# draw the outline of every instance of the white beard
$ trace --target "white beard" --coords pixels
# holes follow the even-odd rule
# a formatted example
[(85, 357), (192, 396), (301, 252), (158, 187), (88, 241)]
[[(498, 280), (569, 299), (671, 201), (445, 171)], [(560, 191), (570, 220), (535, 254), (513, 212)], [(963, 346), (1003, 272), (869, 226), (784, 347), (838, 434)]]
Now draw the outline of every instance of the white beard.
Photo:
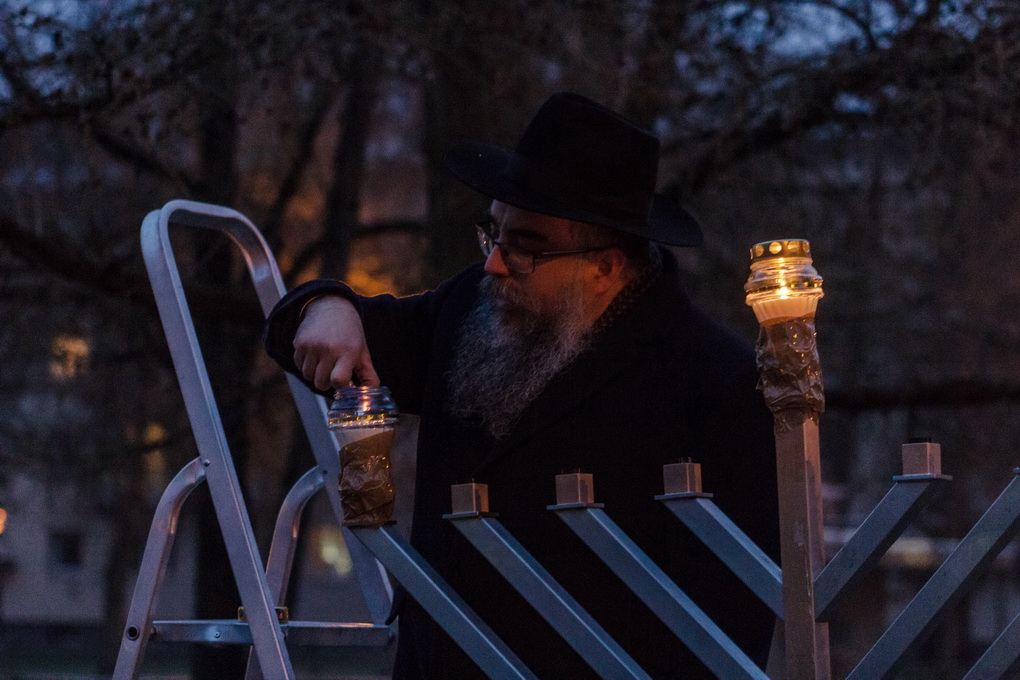
[(487, 276), (480, 285), (479, 300), (463, 325), (451, 369), (447, 375), (451, 390), (450, 410), (455, 416), (479, 421), (481, 428), (496, 439), (507, 436), (524, 410), (542, 391), (553, 377), (573, 361), (588, 345), (586, 334), (591, 325), (584, 318), (580, 285), (565, 296), (555, 309), (544, 310), (503, 282)]

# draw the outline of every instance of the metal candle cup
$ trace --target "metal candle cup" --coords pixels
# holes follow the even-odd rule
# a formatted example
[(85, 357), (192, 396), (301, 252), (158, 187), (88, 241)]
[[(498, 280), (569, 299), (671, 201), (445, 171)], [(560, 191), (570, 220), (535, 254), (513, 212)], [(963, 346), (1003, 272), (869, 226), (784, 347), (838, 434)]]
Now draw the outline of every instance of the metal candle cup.
[(339, 486), (343, 508), (345, 525), (377, 527), (390, 520), (394, 509), (395, 495), (390, 468), (390, 453), (400, 415), (387, 387), (351, 386), (338, 391), (328, 414), (328, 425), (336, 434), (339, 442), (340, 472)]

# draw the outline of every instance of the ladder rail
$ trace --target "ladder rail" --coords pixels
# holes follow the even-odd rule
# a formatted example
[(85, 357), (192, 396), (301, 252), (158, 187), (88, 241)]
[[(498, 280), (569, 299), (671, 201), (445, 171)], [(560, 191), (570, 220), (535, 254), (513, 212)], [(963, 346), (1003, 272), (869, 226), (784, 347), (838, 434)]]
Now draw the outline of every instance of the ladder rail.
[[(174, 201), (148, 215), (142, 225), (142, 250), (176, 373), (207, 480), (232, 571), (242, 604), (246, 610), (256, 653), (267, 677), (291, 679), (295, 677), (271, 597), (246, 506), (241, 495), (240, 484), (232, 459), (182, 284), (169, 236), (170, 217), (192, 209), (192, 204)], [(207, 206), (202, 212), (204, 219), (188, 220), (194, 226), (219, 227), (239, 241), (238, 229), (223, 229), (245, 219), (229, 209)], [(265, 267), (252, 266), (257, 262), (246, 255), (253, 280), (264, 280)]]
[[(304, 474), (294, 485), (285, 497), (278, 514), (266, 567), (267, 579), (271, 593), (277, 606), (284, 606), (295, 555), (302, 514), (307, 503), (324, 485), (325, 472), (320, 468), (314, 468)], [(253, 650), (250, 650), (245, 680), (264, 680)]]
[(180, 511), (191, 492), (205, 480), (204, 468), (200, 459), (195, 458), (177, 474), (164, 491), (157, 506), (149, 531), (143, 557), (126, 621), (124, 635), (114, 670), (113, 680), (129, 680), (136, 677), (151, 633), (155, 599), (164, 579), (169, 558), (176, 536)]

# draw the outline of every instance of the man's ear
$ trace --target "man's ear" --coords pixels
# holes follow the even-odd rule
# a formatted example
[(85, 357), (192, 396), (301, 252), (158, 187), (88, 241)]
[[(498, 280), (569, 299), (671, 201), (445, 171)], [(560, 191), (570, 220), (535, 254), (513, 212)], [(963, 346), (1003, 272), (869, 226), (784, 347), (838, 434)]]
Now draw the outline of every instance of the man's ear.
[(613, 247), (597, 253), (595, 262), (596, 266), (595, 282), (601, 288), (608, 290), (620, 287), (626, 282), (626, 275), (628, 260), (621, 248)]

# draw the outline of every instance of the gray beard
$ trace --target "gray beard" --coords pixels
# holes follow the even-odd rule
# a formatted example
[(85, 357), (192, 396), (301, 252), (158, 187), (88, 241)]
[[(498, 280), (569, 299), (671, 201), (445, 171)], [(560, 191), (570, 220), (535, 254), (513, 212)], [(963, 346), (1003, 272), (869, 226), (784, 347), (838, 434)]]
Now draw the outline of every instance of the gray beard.
[[(550, 380), (572, 362), (588, 345), (587, 332), (590, 326), (583, 318), (579, 289), (567, 295), (557, 309), (539, 310), (529, 301), (491, 277), (486, 277), (480, 285), (479, 299), (462, 328), (451, 369), (447, 375), (451, 391), (450, 409), (454, 416), (478, 421), (484, 432), (497, 439), (507, 436), (522, 413), (546, 387)], [(509, 300), (510, 308), (499, 308), (498, 299)]]

